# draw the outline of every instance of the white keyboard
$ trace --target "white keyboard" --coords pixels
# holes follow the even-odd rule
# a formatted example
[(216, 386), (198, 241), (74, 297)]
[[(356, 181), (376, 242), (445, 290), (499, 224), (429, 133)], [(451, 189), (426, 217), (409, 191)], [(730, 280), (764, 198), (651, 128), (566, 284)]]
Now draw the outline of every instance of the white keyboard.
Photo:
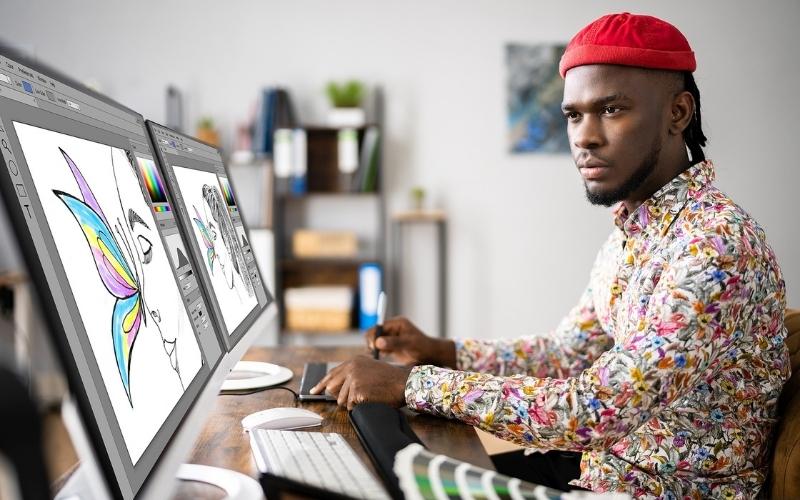
[(262, 473), (269, 472), (274, 475), (355, 498), (368, 499), (390, 499), (383, 487), (374, 478), (340, 434), (296, 431), (255, 429), (250, 433), (251, 447), (257, 466)]

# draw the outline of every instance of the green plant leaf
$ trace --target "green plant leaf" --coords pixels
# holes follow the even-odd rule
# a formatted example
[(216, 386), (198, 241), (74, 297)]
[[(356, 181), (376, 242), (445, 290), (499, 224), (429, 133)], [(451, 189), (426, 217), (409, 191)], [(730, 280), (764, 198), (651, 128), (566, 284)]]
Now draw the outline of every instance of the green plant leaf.
[(326, 93), (331, 103), (335, 107), (359, 107), (363, 98), (364, 92), (364, 84), (357, 80), (350, 80), (341, 84), (332, 81), (327, 84), (326, 89)]

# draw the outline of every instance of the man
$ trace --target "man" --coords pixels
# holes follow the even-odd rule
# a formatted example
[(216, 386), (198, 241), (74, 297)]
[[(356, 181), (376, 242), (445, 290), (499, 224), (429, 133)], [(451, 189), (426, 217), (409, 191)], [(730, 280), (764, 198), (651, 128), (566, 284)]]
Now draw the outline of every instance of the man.
[[(675, 498), (707, 496), (728, 498), (756, 496), (766, 477), (768, 450), (778, 396), (790, 370), (784, 339), (784, 281), (763, 231), (750, 216), (711, 184), (714, 176), (713, 163), (704, 159), (699, 94), (694, 82), (695, 57), (685, 38), (675, 27), (656, 18), (625, 13), (601, 17), (578, 33), (569, 44), (559, 66), (565, 81), (563, 108), (573, 157), (584, 182), (589, 202), (614, 207), (616, 227), (600, 250), (580, 302), (551, 334), (510, 340), (448, 340), (428, 338), (404, 319), (388, 321), (375, 345), (410, 366), (400, 368), (362, 356), (333, 370), (316, 388), (337, 394), (339, 403), (349, 407), (364, 401), (381, 401), (460, 420), (531, 449), (561, 451), (538, 456), (532, 478), (555, 479), (555, 485), (571, 484), (596, 491), (626, 491), (636, 496)], [(563, 451), (581, 453), (580, 470), (565, 463)]]

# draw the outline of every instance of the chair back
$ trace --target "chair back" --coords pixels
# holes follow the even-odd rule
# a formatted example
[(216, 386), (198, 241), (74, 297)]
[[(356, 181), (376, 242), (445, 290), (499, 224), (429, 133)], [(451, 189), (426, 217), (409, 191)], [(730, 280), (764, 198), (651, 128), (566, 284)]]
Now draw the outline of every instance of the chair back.
[(785, 322), (788, 331), (786, 341), (790, 354), (792, 374), (783, 389), (779, 404), (779, 420), (776, 432), (771, 464), (771, 470), (767, 485), (770, 497), (777, 500), (800, 498), (800, 310), (786, 309)]

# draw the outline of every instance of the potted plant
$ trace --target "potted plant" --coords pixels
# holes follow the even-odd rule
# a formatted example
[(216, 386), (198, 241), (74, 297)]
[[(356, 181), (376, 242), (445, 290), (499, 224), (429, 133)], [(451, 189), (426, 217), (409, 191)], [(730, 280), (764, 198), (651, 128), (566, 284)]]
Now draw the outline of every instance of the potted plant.
[(360, 107), (365, 93), (365, 88), (363, 83), (357, 80), (351, 80), (340, 84), (336, 82), (329, 82), (326, 88), (326, 93), (330, 101), (331, 108), (328, 115), (328, 125), (335, 127), (359, 127), (364, 125), (366, 121), (364, 110)]
[(214, 120), (210, 117), (204, 117), (198, 122), (196, 134), (196, 137), (202, 141), (217, 147), (219, 146), (219, 135), (214, 126)]
[(412, 202), (412, 206), (414, 210), (418, 211), (422, 211), (424, 208), (426, 193), (425, 189), (419, 186), (415, 186), (410, 191)]

